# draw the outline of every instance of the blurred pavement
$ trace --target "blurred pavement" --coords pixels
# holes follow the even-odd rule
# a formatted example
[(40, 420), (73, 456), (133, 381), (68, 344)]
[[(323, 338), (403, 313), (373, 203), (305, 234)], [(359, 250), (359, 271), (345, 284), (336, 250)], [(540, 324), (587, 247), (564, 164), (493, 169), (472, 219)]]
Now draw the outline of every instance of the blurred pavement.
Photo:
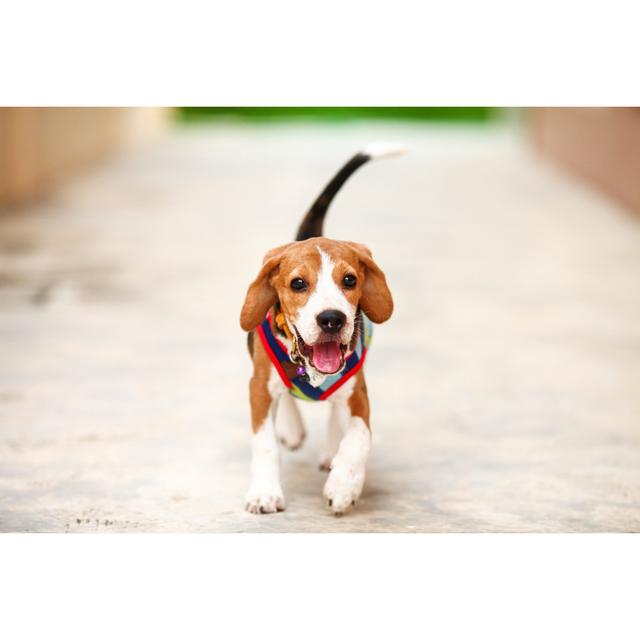
[[(510, 127), (444, 127), (361, 123), (357, 124), (188, 126), (146, 149), (120, 157), (70, 184), (31, 211), (0, 216), (0, 531), (474, 531), (640, 531), (640, 225), (637, 219), (537, 158)], [(280, 515), (253, 516), (242, 511), (248, 476), (250, 430), (247, 391), (250, 363), (238, 317), (244, 293), (267, 249), (290, 240), (305, 209), (348, 156), (371, 140), (400, 141), (411, 148), (410, 155), (365, 166), (347, 184), (328, 215), (327, 236), (367, 243), (388, 277), (396, 302), (396, 316), (376, 330), (366, 370), (372, 405), (373, 447), (363, 499), (353, 513), (337, 519), (325, 511), (321, 494), (326, 475), (317, 469), (327, 406), (304, 404), (309, 436), (302, 450), (283, 453), (283, 486), (289, 509)]]

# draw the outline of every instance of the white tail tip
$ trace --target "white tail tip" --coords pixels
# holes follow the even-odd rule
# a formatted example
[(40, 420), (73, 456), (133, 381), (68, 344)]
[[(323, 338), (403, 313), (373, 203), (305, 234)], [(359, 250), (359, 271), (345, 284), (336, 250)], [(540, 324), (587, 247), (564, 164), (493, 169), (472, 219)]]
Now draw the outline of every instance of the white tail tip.
[(369, 145), (361, 152), (373, 159), (387, 157), (391, 157), (401, 155), (407, 152), (407, 148), (399, 144), (377, 142)]

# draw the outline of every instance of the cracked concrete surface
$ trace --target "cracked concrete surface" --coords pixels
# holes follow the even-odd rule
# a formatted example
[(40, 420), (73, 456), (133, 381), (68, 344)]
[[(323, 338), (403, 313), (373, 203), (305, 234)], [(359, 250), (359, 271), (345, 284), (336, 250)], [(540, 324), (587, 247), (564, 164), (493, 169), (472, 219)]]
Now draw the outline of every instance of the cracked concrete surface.
[[(613, 203), (535, 157), (512, 127), (456, 128), (365, 123), (339, 125), (223, 125), (180, 128), (155, 145), (116, 158), (67, 185), (31, 210), (0, 215), (0, 531), (340, 531), (514, 532), (639, 531), (640, 514), (640, 223)], [(238, 318), (243, 295), (267, 248), (289, 241), (304, 210), (339, 165), (366, 142), (378, 139), (406, 142), (410, 155), (363, 167), (344, 188), (329, 214), (326, 235), (367, 243), (386, 272), (396, 299), (396, 316), (376, 330), (366, 372), (372, 401), (373, 447), (363, 498), (354, 513), (337, 519), (325, 511), (320, 493), (326, 476), (316, 469), (327, 407), (304, 404), (309, 436), (302, 450), (283, 453), (283, 485), (289, 508), (282, 514), (255, 517), (242, 511), (249, 464), (248, 376), (251, 368)]]

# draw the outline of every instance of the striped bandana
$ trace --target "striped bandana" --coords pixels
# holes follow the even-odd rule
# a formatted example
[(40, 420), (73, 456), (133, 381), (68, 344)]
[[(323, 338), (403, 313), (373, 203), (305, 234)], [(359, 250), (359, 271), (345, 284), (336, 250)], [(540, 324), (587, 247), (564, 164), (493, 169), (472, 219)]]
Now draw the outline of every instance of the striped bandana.
[(290, 358), (287, 348), (273, 332), (270, 312), (262, 323), (257, 328), (257, 332), (268, 355), (279, 374), (283, 382), (293, 396), (300, 399), (311, 401), (326, 400), (360, 369), (364, 363), (372, 335), (372, 324), (365, 314), (360, 312), (357, 317), (358, 331), (356, 347), (346, 360), (345, 366), (341, 372), (328, 376), (319, 387), (312, 386), (303, 376), (292, 374), (287, 375), (287, 371), (291, 371), (293, 362)]

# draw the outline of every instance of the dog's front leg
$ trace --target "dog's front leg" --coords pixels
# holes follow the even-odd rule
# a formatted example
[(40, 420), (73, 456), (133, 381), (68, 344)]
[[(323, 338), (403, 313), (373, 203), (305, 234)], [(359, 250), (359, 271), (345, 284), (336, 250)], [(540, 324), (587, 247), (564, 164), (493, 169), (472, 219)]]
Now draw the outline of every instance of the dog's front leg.
[(363, 374), (359, 372), (353, 392), (348, 399), (335, 401), (343, 406), (341, 411), (348, 412), (348, 425), (341, 440), (336, 454), (331, 462), (331, 469), (324, 488), (324, 495), (331, 510), (337, 515), (341, 515), (354, 506), (361, 494), (364, 484), (367, 463), (371, 445), (371, 434), (369, 426), (369, 406)]
[(252, 513), (272, 513), (285, 510), (285, 502), (280, 483), (280, 459), (275, 427), (275, 418), (277, 403), (277, 397), (272, 397), (269, 391), (267, 381), (254, 376), (251, 381), (250, 388), (250, 397), (253, 428), (252, 443), (251, 477), (250, 486), (246, 496), (246, 510)]

